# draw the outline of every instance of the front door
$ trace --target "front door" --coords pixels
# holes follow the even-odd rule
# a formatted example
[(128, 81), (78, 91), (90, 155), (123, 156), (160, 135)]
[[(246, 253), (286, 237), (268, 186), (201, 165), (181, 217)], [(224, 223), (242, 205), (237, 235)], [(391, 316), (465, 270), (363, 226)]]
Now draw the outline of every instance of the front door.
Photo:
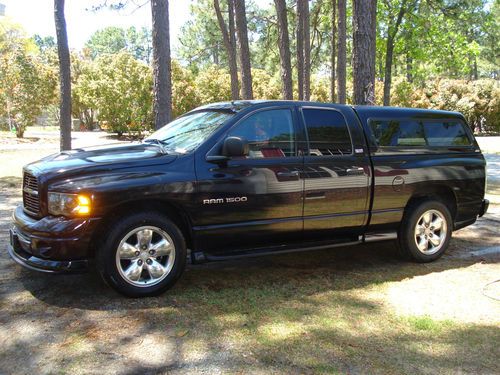
[(353, 126), (349, 128), (343, 115), (339, 110), (318, 107), (302, 108), (302, 119), (307, 132), (309, 144), (309, 151), (304, 160), (304, 169), (302, 175), (304, 179), (304, 241), (317, 241), (334, 242), (338, 240), (345, 240), (344, 236), (356, 236), (361, 233), (368, 217), (370, 176), (369, 161), (361, 130)]
[(247, 140), (249, 145), (249, 154), (244, 157), (232, 158), (225, 164), (214, 164), (205, 162), (197, 166), (198, 186), (200, 205), (199, 213), (195, 219), (197, 223), (194, 228), (197, 249), (214, 253), (222, 253), (228, 251), (280, 246), (292, 242), (300, 242), (303, 228), (303, 181), (300, 177), (300, 172), (303, 166), (303, 156), (297, 149), (296, 114), (291, 106), (254, 111), (242, 119), (227, 132), (226, 137), (235, 136)]

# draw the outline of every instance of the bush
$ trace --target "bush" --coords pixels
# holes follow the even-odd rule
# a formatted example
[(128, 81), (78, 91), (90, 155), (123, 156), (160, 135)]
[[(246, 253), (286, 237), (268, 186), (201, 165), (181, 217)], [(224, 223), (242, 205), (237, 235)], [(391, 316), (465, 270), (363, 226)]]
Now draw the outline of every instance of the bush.
[(474, 81), (439, 79), (426, 83), (422, 88), (405, 81), (396, 81), (393, 86), (391, 101), (392, 105), (399, 106), (423, 108), (428, 108), (462, 112), (472, 130), (477, 133), (498, 133), (500, 130), (500, 82), (490, 79), (485, 79)]

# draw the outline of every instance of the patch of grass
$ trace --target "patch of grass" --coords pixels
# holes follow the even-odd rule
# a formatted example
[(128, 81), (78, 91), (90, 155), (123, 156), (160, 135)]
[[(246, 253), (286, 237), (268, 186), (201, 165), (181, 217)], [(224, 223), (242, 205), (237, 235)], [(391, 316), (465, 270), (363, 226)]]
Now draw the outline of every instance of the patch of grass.
[(422, 316), (420, 317), (407, 317), (407, 321), (411, 328), (415, 330), (420, 331), (440, 332), (448, 328), (453, 327), (453, 322), (449, 320), (437, 321), (428, 316)]

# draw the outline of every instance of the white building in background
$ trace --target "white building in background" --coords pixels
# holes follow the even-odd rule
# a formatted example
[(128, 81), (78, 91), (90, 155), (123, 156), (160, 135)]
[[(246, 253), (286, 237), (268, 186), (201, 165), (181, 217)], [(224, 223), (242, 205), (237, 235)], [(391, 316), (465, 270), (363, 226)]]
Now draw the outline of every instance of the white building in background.
[(5, 16), (5, 10), (6, 6), (4, 4), (0, 3), (0, 16)]

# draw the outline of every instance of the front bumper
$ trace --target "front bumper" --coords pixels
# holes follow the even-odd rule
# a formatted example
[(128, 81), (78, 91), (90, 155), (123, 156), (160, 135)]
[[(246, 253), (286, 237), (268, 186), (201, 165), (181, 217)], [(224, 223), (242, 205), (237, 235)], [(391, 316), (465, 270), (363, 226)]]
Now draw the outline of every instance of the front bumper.
[(13, 213), (13, 226), (11, 230), (11, 242), (8, 249), (10, 255), (17, 262), (29, 268), (54, 272), (70, 271), (83, 269), (89, 259), (93, 257), (93, 250), (91, 246), (93, 235), (100, 220), (99, 218), (70, 218), (50, 216), (39, 219), (35, 219), (27, 215), (23, 210), (22, 206), (18, 206)]
[(481, 206), (480, 211), (478, 216), (481, 217), (486, 213), (489, 207), (489, 200), (487, 199), (483, 199)]
[(17, 234), (11, 228), (10, 233), (10, 242), (7, 246), (8, 253), (15, 262), (28, 269), (50, 273), (81, 272), (87, 269), (88, 265), (88, 260), (66, 261), (45, 260), (34, 256), (23, 250)]

